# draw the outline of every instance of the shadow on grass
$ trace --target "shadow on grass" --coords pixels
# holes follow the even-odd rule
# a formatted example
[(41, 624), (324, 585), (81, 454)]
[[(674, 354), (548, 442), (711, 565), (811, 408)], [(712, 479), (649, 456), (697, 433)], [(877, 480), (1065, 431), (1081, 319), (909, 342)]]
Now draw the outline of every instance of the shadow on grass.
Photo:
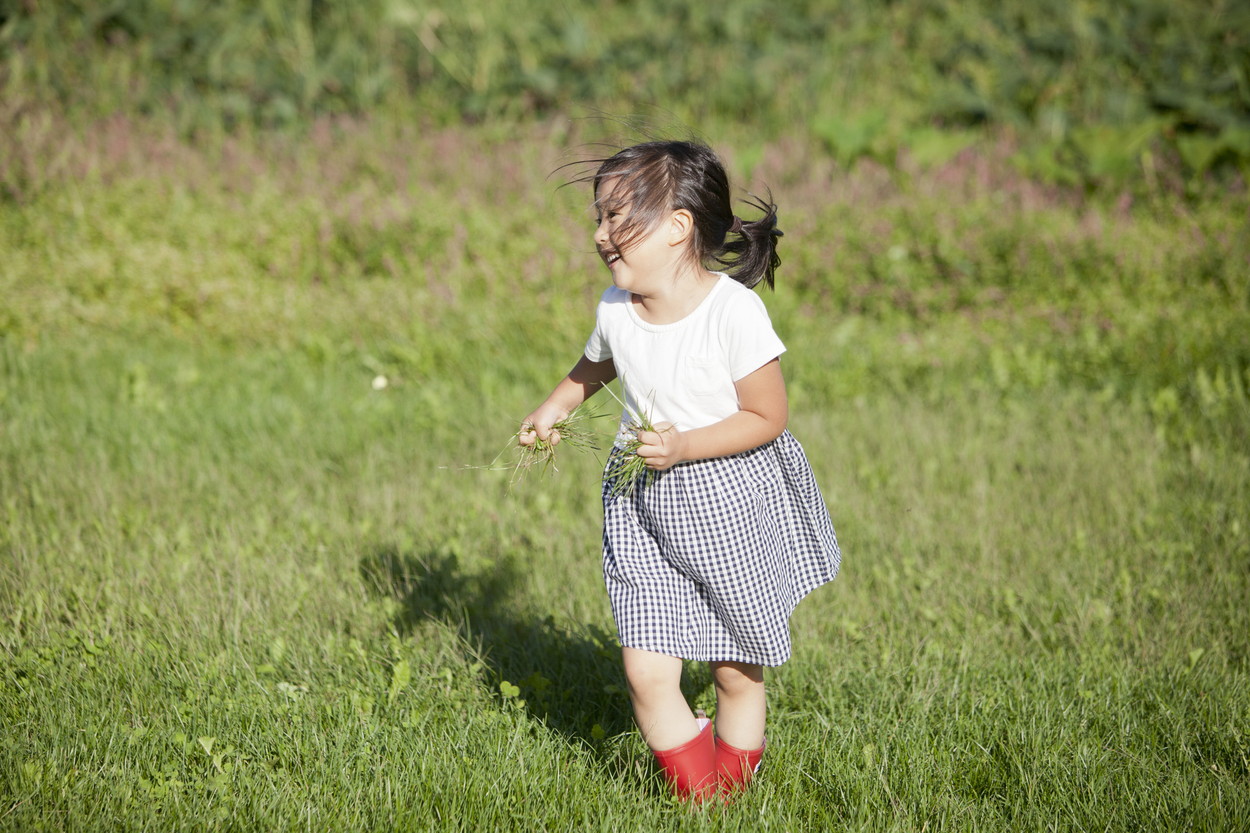
[[(499, 559), (491, 567), (474, 571), (464, 570), (455, 554), (436, 552), (410, 554), (388, 547), (362, 559), (360, 569), (367, 586), (379, 595), (395, 598), (402, 606), (393, 623), (401, 634), (408, 633), (420, 622), (433, 618), (458, 629), (474, 659), (484, 660), (492, 689), (501, 700), (500, 683), (506, 681), (518, 687), (528, 710), (553, 730), (598, 749), (599, 741), (634, 729), (624, 681), (619, 647), (614, 634), (594, 625), (570, 628), (525, 610), (522, 575), (515, 558)], [(683, 686), (688, 697), (710, 685), (710, 673), (700, 666), (685, 675)]]

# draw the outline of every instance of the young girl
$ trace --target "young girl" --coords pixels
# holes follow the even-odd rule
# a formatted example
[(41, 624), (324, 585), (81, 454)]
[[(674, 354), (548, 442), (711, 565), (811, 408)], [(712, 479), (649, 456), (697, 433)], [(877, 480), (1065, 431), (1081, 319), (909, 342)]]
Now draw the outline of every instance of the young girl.
[[(788, 407), (779, 358), (785, 347), (774, 332), (763, 303), (750, 289), (762, 281), (772, 287), (778, 236), (775, 205), (757, 202), (765, 216), (747, 223), (732, 213), (727, 175), (712, 149), (696, 143), (669, 141), (640, 143), (603, 160), (593, 179), (597, 227), (593, 240), (614, 284), (604, 292), (584, 355), (541, 405), (524, 420), (519, 438), (523, 445), (560, 439), (551, 427), (603, 386), (620, 378), (626, 406), (614, 455), (622, 455), (632, 415), (647, 415), (657, 430), (640, 432), (637, 452), (653, 475), (629, 491), (604, 482), (603, 571), (621, 642), (628, 690), (641, 733), (676, 793), (698, 799), (746, 787), (764, 752), (765, 708), (764, 667), (781, 665), (791, 655), (788, 618), (801, 598), (836, 575), (841, 557), (833, 528), (803, 450), (787, 429)], [(683, 659), (710, 662), (717, 701), (714, 727), (694, 715), (679, 689)]]

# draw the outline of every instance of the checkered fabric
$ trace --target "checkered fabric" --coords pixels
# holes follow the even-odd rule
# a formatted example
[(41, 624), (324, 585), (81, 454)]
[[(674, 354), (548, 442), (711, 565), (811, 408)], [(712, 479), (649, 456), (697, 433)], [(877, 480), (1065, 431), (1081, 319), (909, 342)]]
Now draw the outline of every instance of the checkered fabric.
[(698, 661), (738, 661), (770, 666), (781, 665), (791, 654), (788, 619), (802, 597), (837, 575), (841, 555), (828, 513), (801, 445), (788, 431), (772, 442), (738, 455), (679, 464), (628, 495), (611, 496), (611, 482), (604, 483), (603, 572), (622, 645)]

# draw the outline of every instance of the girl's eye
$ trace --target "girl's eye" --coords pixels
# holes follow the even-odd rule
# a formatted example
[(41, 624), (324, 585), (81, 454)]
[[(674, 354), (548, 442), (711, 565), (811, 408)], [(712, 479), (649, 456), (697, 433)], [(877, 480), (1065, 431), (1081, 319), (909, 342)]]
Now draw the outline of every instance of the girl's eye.
[(628, 213), (627, 207), (620, 207), (616, 209), (607, 209), (594, 215), (595, 226), (601, 225), (605, 220), (610, 224), (615, 224), (623, 221)]

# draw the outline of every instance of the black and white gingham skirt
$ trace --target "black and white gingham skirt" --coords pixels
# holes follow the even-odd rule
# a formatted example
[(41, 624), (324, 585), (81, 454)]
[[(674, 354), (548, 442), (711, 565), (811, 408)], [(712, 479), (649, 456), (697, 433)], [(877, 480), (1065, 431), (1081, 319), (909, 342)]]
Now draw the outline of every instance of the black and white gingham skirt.
[(802, 598), (837, 575), (841, 555), (830, 518), (801, 445), (787, 430), (776, 440), (740, 454), (679, 464), (628, 495), (612, 495), (612, 482), (604, 482), (603, 572), (622, 645), (697, 661), (738, 661), (770, 666), (782, 665), (790, 656), (789, 616)]

